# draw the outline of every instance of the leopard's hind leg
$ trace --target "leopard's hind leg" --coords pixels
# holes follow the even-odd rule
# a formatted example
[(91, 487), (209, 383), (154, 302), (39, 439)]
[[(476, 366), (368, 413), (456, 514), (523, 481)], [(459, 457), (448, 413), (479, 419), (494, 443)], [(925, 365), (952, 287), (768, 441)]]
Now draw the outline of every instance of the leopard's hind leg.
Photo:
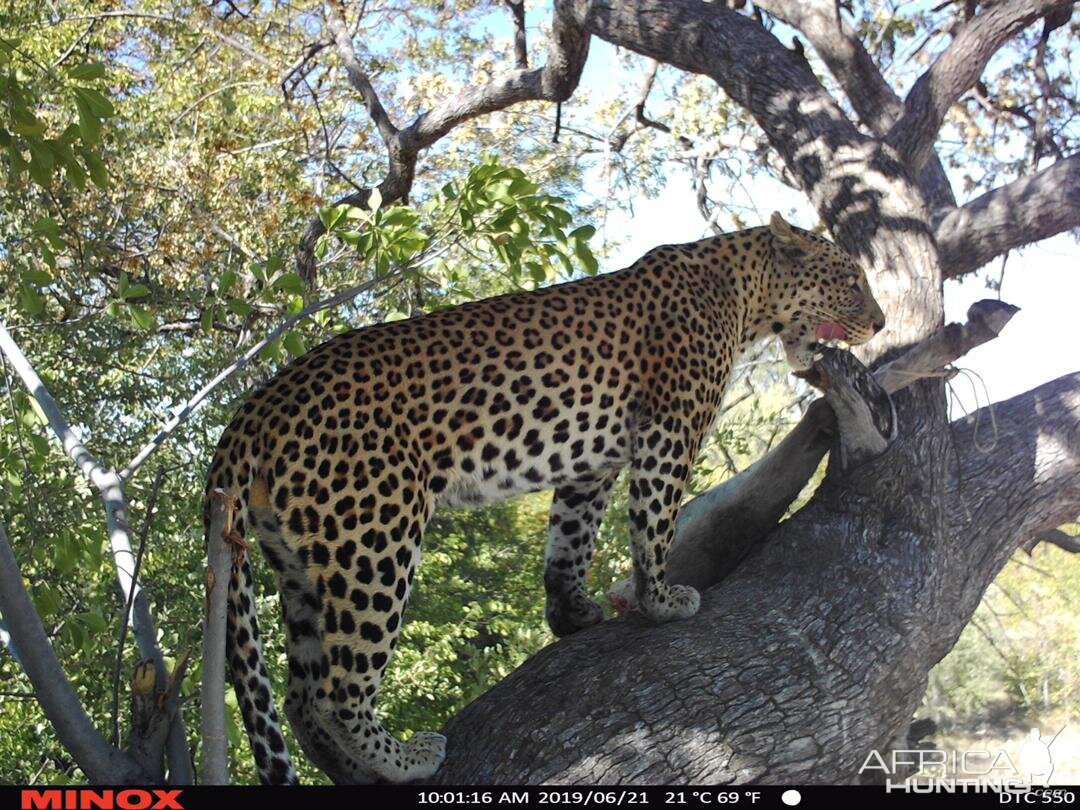
[(588, 594), (585, 586), (594, 551), (596, 536), (619, 471), (614, 471), (563, 485), (555, 489), (550, 515), (549, 536), (545, 560), (546, 619), (553, 633), (561, 637), (598, 623), (603, 620), (603, 610)]
[(321, 678), (322, 646), (320, 624), (321, 604), (314, 585), (309, 580), (306, 568), (296, 551), (290, 547), (283, 536), (277, 514), (270, 506), (266, 497), (258, 497), (258, 483), (251, 511), (257, 539), (263, 555), (275, 572), (285, 630), (288, 665), (288, 683), (284, 710), (294, 734), (308, 758), (337, 784), (356, 784), (366, 781), (362, 768), (335, 740), (323, 727), (314, 709), (314, 692)]
[(319, 605), (319, 659), (298, 663), (297, 678), (302, 667), (315, 674), (309, 684), (313, 689), (311, 705), (320, 727), (360, 773), (351, 780), (374, 779), (398, 782), (425, 778), (435, 773), (445, 756), (445, 737), (429, 732), (415, 734), (410, 740), (401, 743), (382, 726), (375, 714), (379, 686), (388, 667), (401, 630), (402, 619), (420, 557), (421, 536), (432, 511), (431, 502), (415, 473), (401, 467), (384, 469), (361, 489), (340, 490), (327, 502), (305, 504), (303, 497), (290, 501), (288, 513), (278, 516), (287, 543), (297, 550)]

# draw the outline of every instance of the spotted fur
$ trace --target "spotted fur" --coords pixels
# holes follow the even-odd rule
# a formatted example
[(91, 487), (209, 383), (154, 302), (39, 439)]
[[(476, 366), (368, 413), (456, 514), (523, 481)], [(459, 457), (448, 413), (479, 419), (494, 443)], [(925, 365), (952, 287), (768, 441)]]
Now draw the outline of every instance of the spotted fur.
[[(337, 336), (290, 364), (252, 395), (223, 434), (209, 474), (208, 491), (220, 489), (237, 500), (235, 528), (240, 537), (255, 535), (278, 581), (288, 652), (287, 715), (307, 755), (337, 782), (404, 781), (431, 776), (444, 758), (444, 738), (424, 732), (403, 743), (389, 734), (375, 716), (376, 694), (397, 643), (427, 524), (435, 507), (482, 504), (524, 492), (554, 487), (544, 582), (547, 620), (557, 636), (601, 622), (603, 612), (584, 589), (596, 533), (617, 473), (630, 467), (630, 539), (638, 604), (655, 622), (686, 618), (698, 611), (699, 595), (692, 588), (664, 583), (665, 558), (696, 452), (716, 414), (734, 361), (747, 346), (776, 333), (793, 366), (809, 367), (821, 323), (840, 324), (852, 343), (864, 342), (884, 323), (857, 263), (830, 242), (791, 227), (775, 214), (770, 226), (652, 250), (625, 270), (530, 292), (492, 298), (407, 321), (371, 326)], [(296, 780), (272, 699), (255, 617), (250, 562), (241, 556), (230, 579), (227, 659), (262, 781), (285, 784)]]

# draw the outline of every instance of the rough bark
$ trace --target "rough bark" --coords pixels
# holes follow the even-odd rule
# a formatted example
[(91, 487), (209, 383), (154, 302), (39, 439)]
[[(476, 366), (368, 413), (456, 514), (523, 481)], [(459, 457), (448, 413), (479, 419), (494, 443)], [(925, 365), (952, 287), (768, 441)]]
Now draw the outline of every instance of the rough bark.
[(1080, 226), (1080, 154), (1073, 154), (1030, 176), (1021, 178), (984, 194), (947, 214), (937, 226), (935, 234), (942, 263), (948, 278), (958, 277), (978, 269), (993, 259), (1011, 250)]
[[(671, 581), (703, 589), (719, 582), (756, 548), (766, 534), (778, 523), (839, 437), (854, 430), (847, 424), (837, 424), (836, 405), (827, 397), (811, 404), (806, 414), (775, 448), (738, 475), (694, 498), (679, 511), (678, 534), (667, 566)], [(1018, 308), (1000, 301), (984, 300), (970, 306), (966, 323), (949, 324), (899, 357), (879, 368), (873, 376), (887, 393), (894, 394), (921, 378), (943, 375), (943, 368), (979, 345), (996, 337)], [(624, 600), (630, 599), (624, 588), (615, 587), (613, 595)]]
[[(991, 453), (984, 452), (966, 421), (933, 431), (911, 407), (918, 398), (899, 397), (899, 422), (909, 428), (885, 455), (848, 475), (831, 473), (806, 508), (771, 532), (763, 546), (719, 585), (703, 593), (701, 613), (686, 622), (652, 626), (637, 618), (605, 623), (548, 647), (446, 725), (450, 754), (435, 780), (441, 784), (555, 783), (841, 783), (853, 780), (869, 749), (885, 750), (898, 729), (906, 728), (925, 688), (927, 672), (951, 647), (992, 577), (1027, 536), (1075, 516), (1080, 496), (1080, 376), (1074, 373), (995, 406), (1000, 442)], [(914, 462), (932, 452), (949, 454), (946, 479), (925, 478), (920, 489), (895, 489), (898, 458)], [(929, 506), (935, 492), (944, 493), (945, 511)]]
[[(904, 101), (886, 81), (854, 31), (841, 15), (838, 5), (834, 0), (763, 0), (754, 4), (799, 30), (807, 39), (840, 85), (862, 123), (876, 135), (884, 137), (904, 112)], [(933, 154), (919, 174), (919, 185), (932, 215), (954, 208), (956, 204), (951, 185), (937, 156)]]

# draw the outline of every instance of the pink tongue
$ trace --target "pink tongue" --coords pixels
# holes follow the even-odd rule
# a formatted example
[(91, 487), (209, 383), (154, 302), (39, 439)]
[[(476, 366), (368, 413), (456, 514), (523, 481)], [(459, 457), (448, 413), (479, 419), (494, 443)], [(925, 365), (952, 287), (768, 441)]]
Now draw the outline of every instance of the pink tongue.
[(826, 322), (819, 325), (816, 330), (816, 337), (820, 340), (845, 340), (847, 336), (847, 332), (843, 326), (835, 322)]

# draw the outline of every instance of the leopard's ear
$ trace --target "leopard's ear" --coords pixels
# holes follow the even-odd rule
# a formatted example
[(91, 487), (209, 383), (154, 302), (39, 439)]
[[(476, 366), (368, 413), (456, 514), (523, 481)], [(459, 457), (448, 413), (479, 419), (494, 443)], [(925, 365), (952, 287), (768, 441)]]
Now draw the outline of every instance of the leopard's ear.
[(777, 249), (792, 260), (805, 260), (815, 255), (821, 251), (822, 247), (821, 243), (807, 237), (800, 233), (784, 220), (780, 212), (774, 212), (771, 217), (769, 227), (773, 237), (773, 242)]

